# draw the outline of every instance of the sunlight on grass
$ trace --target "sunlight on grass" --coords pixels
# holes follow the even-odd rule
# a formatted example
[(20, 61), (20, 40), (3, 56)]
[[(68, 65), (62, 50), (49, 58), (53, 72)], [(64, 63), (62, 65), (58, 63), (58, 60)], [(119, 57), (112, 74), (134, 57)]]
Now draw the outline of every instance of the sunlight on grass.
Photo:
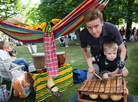
[[(129, 74), (126, 78), (127, 82), (128, 82), (127, 87), (129, 91), (129, 94), (136, 96), (138, 102), (138, 99), (138, 66), (138, 42), (127, 42), (128, 52), (128, 58), (125, 62), (125, 65), (128, 70), (129, 70)], [(66, 52), (66, 61), (65, 63), (71, 64), (73, 68), (82, 69), (88, 69), (88, 67), (86, 63), (83, 58), (80, 45), (79, 46), (79, 41), (69, 41), (69, 46), (68, 48), (64, 47), (60, 47), (58, 41), (56, 41), (57, 45), (56, 44), (57, 50), (57, 52)], [(73, 95), (75, 92), (76, 94), (76, 90), (79, 86), (79, 84), (75, 84), (72, 86), (64, 92), (63, 93), (63, 97), (60, 99), (55, 98), (51, 97), (47, 98), (44, 102), (68, 102)], [(28, 61), (32, 60), (32, 57), (28, 50), (26, 46), (15, 46), (14, 48), (17, 52), (17, 57), (22, 57), (26, 59)], [(35, 102), (32, 100), (35, 100), (34, 93), (32, 96), (31, 94), (28, 98), (24, 99), (23, 100), (18, 98), (12, 97), (9, 102), (19, 102), (17, 101), (24, 102)], [(38, 52), (44, 52), (43, 44), (37, 44), (38, 48)]]
[(75, 63), (75, 60), (72, 60), (71, 63)]

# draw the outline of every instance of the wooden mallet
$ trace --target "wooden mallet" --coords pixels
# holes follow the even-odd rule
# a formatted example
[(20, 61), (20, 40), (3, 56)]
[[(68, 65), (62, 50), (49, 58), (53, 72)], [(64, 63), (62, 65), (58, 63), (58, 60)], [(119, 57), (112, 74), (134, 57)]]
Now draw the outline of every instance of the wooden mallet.
[(93, 72), (92, 73), (101, 80), (104, 81), (97, 73)]

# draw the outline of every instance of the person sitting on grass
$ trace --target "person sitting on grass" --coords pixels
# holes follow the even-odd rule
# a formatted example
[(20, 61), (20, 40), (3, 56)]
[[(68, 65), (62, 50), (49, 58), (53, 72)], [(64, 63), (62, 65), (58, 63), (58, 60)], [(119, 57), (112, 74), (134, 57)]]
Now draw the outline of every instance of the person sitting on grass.
[(68, 44), (68, 36), (66, 34), (64, 37), (65, 47), (69, 47)]
[(60, 46), (65, 46), (64, 37), (60, 37), (59, 40)]
[(24, 67), (20, 68), (24, 71), (28, 71), (28, 68), (30, 64), (23, 58), (15, 58), (13, 59), (6, 50), (7, 46), (6, 47), (6, 42), (4, 41), (0, 41), (0, 59), (3, 61), (11, 61), (16, 64), (19, 65), (24, 65)]
[(103, 78), (115, 77), (114, 76), (114, 75), (120, 73), (120, 71), (122, 76), (126, 76), (128, 75), (128, 71), (126, 67), (125, 67), (123, 62), (121, 61), (119, 56), (118, 53), (118, 46), (116, 42), (109, 41), (109, 42), (104, 43), (103, 48), (103, 54), (99, 55), (100, 56), (92, 57), (87, 59), (87, 63), (89, 68), (88, 69), (89, 72), (93, 72), (93, 71), (95, 72), (94, 68), (95, 69), (92, 63), (96, 62), (98, 65)]

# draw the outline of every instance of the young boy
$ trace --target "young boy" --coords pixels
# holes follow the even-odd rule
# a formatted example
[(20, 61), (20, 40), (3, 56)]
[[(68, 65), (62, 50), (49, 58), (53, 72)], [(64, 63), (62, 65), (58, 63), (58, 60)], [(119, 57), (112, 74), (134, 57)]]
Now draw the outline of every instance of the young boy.
[(118, 55), (118, 46), (116, 42), (110, 42), (112, 41), (104, 43), (103, 48), (103, 54), (99, 55), (100, 56), (92, 57), (87, 59), (87, 63), (89, 68), (88, 67), (88, 71), (92, 73), (94, 71), (95, 73), (95, 69), (92, 63), (96, 62), (98, 65), (103, 78), (106, 78), (113, 77), (113, 74), (118, 74), (121, 70), (122, 76), (126, 76), (128, 75), (128, 71), (124, 65), (125, 64), (121, 61), (119, 56)]

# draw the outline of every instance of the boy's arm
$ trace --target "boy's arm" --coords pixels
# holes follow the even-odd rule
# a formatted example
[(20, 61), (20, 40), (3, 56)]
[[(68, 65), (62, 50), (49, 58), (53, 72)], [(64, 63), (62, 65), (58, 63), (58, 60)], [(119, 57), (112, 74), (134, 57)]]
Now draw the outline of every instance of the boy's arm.
[(120, 53), (121, 61), (124, 62), (126, 57), (126, 51), (127, 53), (126, 48), (124, 42), (119, 46)]
[(120, 59), (117, 63), (117, 67), (115, 71), (111, 72), (111, 76), (113, 74), (118, 74), (119, 70), (124, 68), (124, 64)]
[(110, 73), (113, 74), (118, 74), (119, 70), (121, 70), (122, 76), (127, 76), (129, 72), (128, 71), (123, 62), (121, 61), (122, 60), (118, 61), (116, 70)]
[(115, 71), (111, 72), (111, 76), (113, 74), (118, 74), (119, 70), (118, 66)]

